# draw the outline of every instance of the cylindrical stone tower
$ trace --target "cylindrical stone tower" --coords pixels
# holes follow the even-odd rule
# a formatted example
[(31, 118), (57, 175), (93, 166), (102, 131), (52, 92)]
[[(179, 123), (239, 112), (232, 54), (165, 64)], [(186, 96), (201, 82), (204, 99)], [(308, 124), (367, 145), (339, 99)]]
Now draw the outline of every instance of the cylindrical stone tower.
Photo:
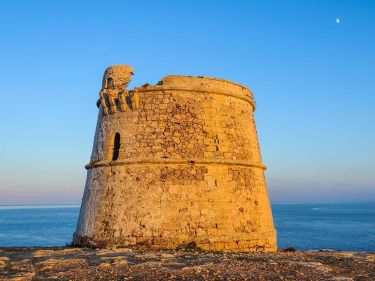
[(276, 235), (269, 201), (253, 112), (256, 106), (251, 91), (242, 85), (217, 78), (182, 76), (167, 76), (155, 86), (146, 85), (129, 90), (125, 89), (133, 73), (131, 66), (118, 65), (107, 68), (103, 80), (103, 87), (100, 93), (98, 120), (90, 163), (86, 166), (88, 173), (77, 229), (74, 235), (74, 244), (94, 247), (144, 245), (156, 248), (173, 248), (195, 245), (203, 249), (237, 251), (277, 251)]

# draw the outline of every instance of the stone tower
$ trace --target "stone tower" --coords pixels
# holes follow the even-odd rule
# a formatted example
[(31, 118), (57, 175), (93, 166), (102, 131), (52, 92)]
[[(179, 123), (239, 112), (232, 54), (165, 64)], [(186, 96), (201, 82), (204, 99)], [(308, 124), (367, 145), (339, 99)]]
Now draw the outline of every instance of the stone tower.
[(155, 248), (173, 248), (195, 245), (203, 249), (235, 251), (277, 251), (276, 234), (264, 175), (265, 167), (262, 162), (253, 112), (255, 108), (252, 92), (243, 85), (216, 78), (183, 76), (167, 76), (155, 86), (146, 85), (126, 90), (134, 70), (129, 66), (117, 65), (108, 68), (105, 72), (98, 102), (99, 111), (94, 143), (90, 162), (86, 167), (88, 174), (77, 227), (74, 237), (74, 244), (95, 247), (143, 245)]

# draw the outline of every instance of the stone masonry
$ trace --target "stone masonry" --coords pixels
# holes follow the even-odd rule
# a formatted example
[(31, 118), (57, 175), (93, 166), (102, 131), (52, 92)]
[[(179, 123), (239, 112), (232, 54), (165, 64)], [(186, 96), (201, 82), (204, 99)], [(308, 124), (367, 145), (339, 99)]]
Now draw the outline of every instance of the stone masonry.
[(248, 88), (233, 82), (215, 78), (183, 76), (167, 76), (155, 86), (146, 85), (126, 90), (134, 70), (129, 66), (117, 65), (108, 68), (105, 72), (98, 102), (99, 111), (94, 143), (90, 163), (85, 167), (88, 171), (78, 224), (74, 237), (74, 244), (93, 247), (122, 247), (136, 245), (144, 245), (154, 248), (176, 248), (191, 245), (210, 250), (243, 251), (266, 251), (273, 252), (277, 250), (276, 236), (266, 184), (254, 117), (255, 104), (252, 93)]

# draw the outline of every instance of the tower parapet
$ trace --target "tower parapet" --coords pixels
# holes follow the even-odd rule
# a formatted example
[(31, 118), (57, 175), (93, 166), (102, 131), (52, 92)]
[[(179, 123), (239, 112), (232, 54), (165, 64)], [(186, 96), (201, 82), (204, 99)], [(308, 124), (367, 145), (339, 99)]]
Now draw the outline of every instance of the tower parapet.
[(99, 93), (100, 98), (97, 104), (98, 106), (101, 105), (103, 109), (103, 113), (106, 115), (115, 113), (119, 110), (126, 111), (129, 103), (133, 104), (137, 107), (139, 103), (138, 100), (138, 94), (127, 90), (127, 87), (131, 80), (134, 71), (132, 67), (128, 65), (116, 65), (107, 68), (103, 76), (102, 84), (102, 88)]
[(100, 94), (99, 114), (91, 161), (87, 166), (88, 174), (77, 229), (73, 238), (76, 244), (99, 247), (104, 246), (128, 246), (140, 244), (158, 248), (176, 248), (192, 242), (203, 249), (237, 251), (277, 251), (276, 237), (264, 174), (265, 168), (262, 162), (253, 113), (255, 106), (252, 92), (243, 85), (216, 78), (167, 75), (158, 85), (137, 87), (132, 90), (126, 90), (133, 70), (128, 65), (106, 69)]

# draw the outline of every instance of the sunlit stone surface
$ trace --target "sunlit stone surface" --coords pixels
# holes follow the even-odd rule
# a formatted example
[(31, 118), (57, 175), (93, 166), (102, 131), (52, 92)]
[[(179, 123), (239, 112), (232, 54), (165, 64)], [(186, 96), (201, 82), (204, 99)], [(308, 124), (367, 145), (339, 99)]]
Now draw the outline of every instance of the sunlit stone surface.
[(276, 237), (264, 174), (265, 168), (262, 162), (254, 116), (255, 104), (252, 93), (248, 88), (233, 82), (215, 78), (182, 76), (166, 76), (157, 85), (137, 87), (132, 90), (126, 89), (134, 70), (130, 66), (119, 65), (108, 68), (105, 72), (98, 102), (99, 112), (91, 160), (87, 166), (88, 172), (78, 225), (74, 237), (74, 244), (96, 247), (144, 245), (155, 248), (174, 248), (191, 246), (212, 250), (243, 251), (266, 251), (273, 252), (277, 250)]

